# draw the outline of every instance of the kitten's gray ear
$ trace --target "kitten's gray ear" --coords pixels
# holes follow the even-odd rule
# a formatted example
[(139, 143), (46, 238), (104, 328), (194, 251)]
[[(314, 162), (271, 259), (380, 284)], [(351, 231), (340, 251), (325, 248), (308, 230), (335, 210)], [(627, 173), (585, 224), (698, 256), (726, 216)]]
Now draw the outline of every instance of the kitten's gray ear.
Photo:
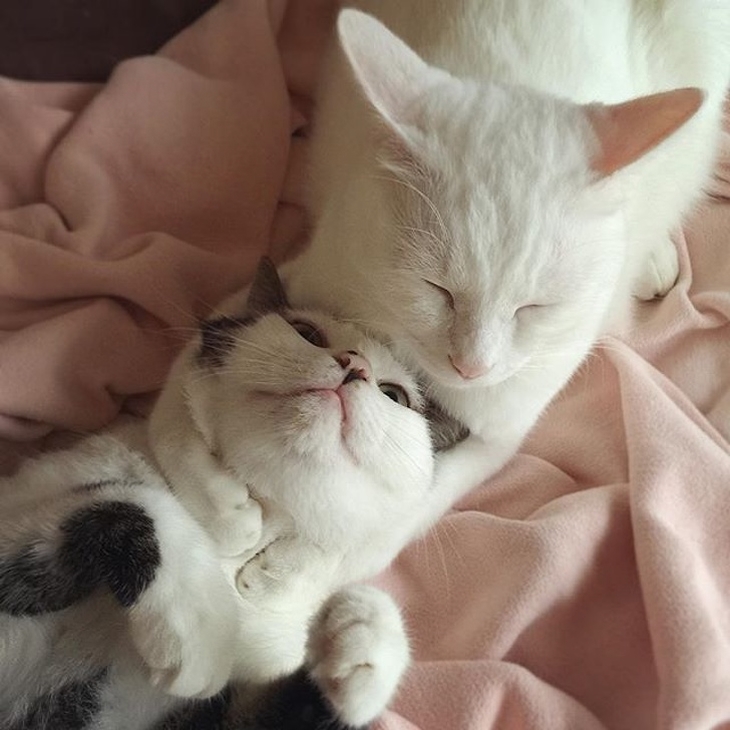
[(246, 314), (250, 316), (258, 316), (273, 312), (278, 312), (289, 307), (289, 303), (275, 265), (269, 257), (264, 256), (260, 259), (246, 304)]
[(434, 401), (429, 399), (426, 404), (424, 414), (428, 423), (432, 444), (434, 451), (438, 452), (446, 450), (465, 440), (470, 434), (469, 429), (457, 419), (449, 414)]

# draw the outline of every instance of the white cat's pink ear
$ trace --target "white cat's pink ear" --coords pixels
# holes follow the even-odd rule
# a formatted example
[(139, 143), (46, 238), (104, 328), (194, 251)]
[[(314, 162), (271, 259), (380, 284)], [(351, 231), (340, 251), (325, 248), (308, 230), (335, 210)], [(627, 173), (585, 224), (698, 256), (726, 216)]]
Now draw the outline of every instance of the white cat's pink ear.
[(345, 9), (338, 15), (337, 28), (341, 47), (356, 79), (366, 98), (384, 120), (394, 127), (413, 125), (417, 123), (415, 99), (439, 76), (448, 77), (446, 73), (428, 65), (405, 43), (371, 15), (352, 9)]
[(589, 121), (598, 139), (600, 150), (592, 159), (591, 167), (602, 176), (606, 176), (634, 162), (672, 134), (695, 114), (704, 101), (704, 92), (696, 88), (683, 88), (638, 98), (617, 105), (589, 105), (584, 107)]

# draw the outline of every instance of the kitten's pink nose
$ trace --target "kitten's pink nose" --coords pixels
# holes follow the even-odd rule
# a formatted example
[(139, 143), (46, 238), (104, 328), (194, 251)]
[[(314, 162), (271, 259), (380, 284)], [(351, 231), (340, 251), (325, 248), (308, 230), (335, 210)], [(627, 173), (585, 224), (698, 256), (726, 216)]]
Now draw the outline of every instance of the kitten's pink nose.
[(475, 363), (468, 363), (449, 355), (449, 359), (453, 367), (464, 379), (469, 380), (475, 379), (488, 373), (490, 369), (489, 365), (483, 361), (479, 361)]
[(371, 369), (368, 360), (355, 351), (347, 351), (334, 355), (334, 358), (346, 373), (343, 381), (343, 385), (356, 380), (370, 381), (371, 377)]

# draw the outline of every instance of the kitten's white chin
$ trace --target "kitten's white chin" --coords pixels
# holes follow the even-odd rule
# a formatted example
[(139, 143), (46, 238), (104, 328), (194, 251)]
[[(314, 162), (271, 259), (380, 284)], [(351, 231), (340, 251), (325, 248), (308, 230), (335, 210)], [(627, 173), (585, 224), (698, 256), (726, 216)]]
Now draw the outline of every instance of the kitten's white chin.
[(345, 403), (335, 390), (325, 388), (309, 390), (289, 396), (293, 400), (300, 415), (307, 419), (314, 428), (319, 419), (325, 419), (336, 418), (342, 425), (347, 418)]

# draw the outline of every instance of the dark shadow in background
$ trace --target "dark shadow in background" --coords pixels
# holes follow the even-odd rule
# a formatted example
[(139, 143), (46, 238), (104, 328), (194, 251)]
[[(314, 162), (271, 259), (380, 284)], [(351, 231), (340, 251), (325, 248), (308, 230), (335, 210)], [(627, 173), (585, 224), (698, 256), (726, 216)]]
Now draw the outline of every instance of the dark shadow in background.
[(0, 75), (29, 80), (58, 81), (104, 81), (116, 64), (124, 58), (152, 53), (215, 4), (216, 0), (0, 0)]

